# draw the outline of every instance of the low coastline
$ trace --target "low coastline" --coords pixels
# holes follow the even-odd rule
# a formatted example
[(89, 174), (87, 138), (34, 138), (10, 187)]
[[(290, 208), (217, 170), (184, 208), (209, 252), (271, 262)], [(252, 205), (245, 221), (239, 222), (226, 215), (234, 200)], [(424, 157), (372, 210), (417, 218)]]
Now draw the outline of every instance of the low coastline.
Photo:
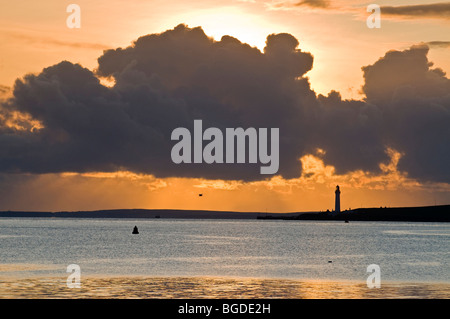
[(352, 210), (346, 210), (338, 213), (330, 212), (301, 212), (279, 213), (246, 212), (224, 211), (192, 210), (156, 209), (127, 209), (84, 211), (63, 211), (59, 212), (27, 211), (0, 211), (0, 217), (8, 217), (19, 218), (28, 217), (37, 218), (115, 218), (175, 218), (180, 219), (184, 218), (191, 219), (257, 219), (264, 220), (271, 219), (294, 220), (320, 220), (375, 221), (430, 222), (450, 222), (450, 205), (440, 205), (438, 206), (410, 207), (401, 207), (359, 208)]

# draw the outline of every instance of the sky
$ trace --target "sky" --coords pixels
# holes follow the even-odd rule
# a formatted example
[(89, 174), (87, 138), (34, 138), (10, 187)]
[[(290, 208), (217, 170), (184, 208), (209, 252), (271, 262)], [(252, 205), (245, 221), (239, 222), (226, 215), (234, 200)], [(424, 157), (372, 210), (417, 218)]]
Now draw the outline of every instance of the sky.
[[(369, 2), (356, 0), (340, 1), (313, 0), (159, 1), (31, 1), (2, 2), (0, 22), (0, 210), (77, 210), (131, 208), (158, 208), (285, 212), (333, 209), (335, 186), (341, 185), (341, 208), (450, 204), (450, 79), (450, 1), (376, 1), (381, 8), (381, 28), (367, 28)], [(170, 160), (172, 130), (177, 127), (192, 127), (193, 120), (201, 118), (208, 127), (280, 127), (280, 166), (277, 174), (270, 176), (259, 174), (259, 165), (215, 164), (175, 164)], [(68, 28), (66, 21), (70, 14), (65, 10), (71, 2), (80, 6), (81, 28)]]

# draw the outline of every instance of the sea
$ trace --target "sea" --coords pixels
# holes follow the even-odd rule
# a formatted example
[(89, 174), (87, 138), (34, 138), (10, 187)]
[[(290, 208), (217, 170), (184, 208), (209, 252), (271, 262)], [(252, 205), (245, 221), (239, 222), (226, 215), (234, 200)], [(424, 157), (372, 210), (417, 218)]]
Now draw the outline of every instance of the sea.
[[(450, 224), (446, 223), (325, 221), (197, 219), (95, 219), (59, 218), (0, 218), (0, 298), (450, 298)], [(73, 288), (73, 270), (74, 264), (78, 270), (79, 288)], [(133, 226), (138, 226), (139, 234), (132, 234)], [(374, 287), (377, 279), (380, 286)]]

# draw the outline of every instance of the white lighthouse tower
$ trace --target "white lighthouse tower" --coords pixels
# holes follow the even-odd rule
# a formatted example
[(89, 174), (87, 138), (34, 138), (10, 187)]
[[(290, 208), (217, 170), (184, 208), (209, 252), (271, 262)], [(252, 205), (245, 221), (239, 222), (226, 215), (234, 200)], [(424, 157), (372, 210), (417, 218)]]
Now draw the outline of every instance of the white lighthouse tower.
[(335, 213), (339, 213), (340, 211), (340, 193), (341, 193), (338, 185), (336, 186), (335, 195)]

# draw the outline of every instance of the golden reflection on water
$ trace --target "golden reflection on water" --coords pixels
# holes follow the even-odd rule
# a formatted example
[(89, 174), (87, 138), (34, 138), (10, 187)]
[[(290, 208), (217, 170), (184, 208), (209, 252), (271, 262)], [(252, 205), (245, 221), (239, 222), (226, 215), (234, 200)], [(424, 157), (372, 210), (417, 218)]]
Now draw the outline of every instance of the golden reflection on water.
[(381, 288), (368, 288), (365, 283), (334, 281), (240, 278), (183, 277), (158, 277), (154, 278), (144, 277), (81, 277), (81, 288), (67, 288), (65, 277), (0, 278), (0, 298), (26, 299), (39, 298), (88, 298), (97, 299), (106, 298), (111, 299), (118, 298), (122, 299), (161, 298), (176, 299), (180, 298), (197, 299), (205, 298), (218, 299), (254, 299), (271, 298), (294, 299), (361, 299), (384, 298), (422, 298), (445, 299), (450, 298), (450, 284), (442, 283), (382, 283)]

